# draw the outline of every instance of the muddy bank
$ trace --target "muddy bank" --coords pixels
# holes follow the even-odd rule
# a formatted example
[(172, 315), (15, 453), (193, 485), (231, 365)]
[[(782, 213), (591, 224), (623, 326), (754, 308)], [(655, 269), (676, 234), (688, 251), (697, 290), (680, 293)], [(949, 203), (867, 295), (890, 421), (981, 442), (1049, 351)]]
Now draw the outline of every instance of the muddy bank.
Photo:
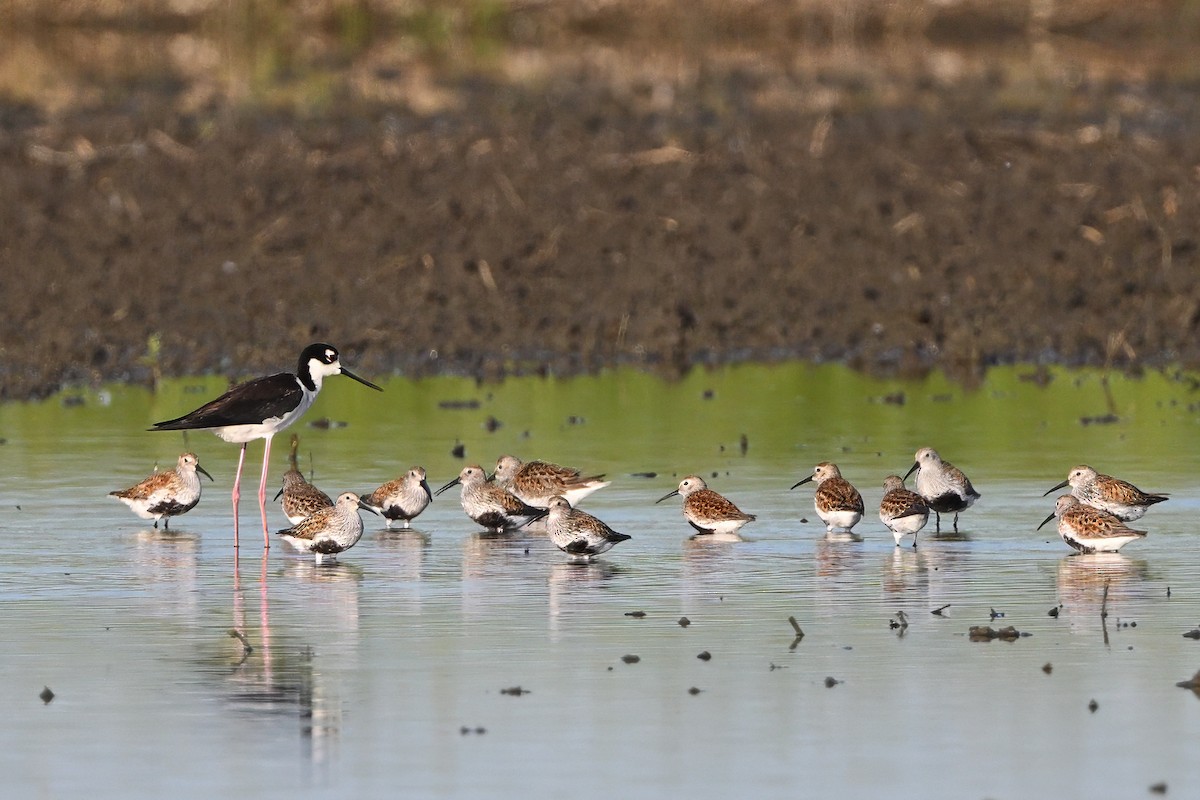
[[(966, 379), (1004, 362), (1199, 366), (1200, 107), (1185, 51), (1140, 44), (1136, 51), (1059, 38), (1008, 40), (1003, 48), (934, 46), (924, 37), (881, 45), (807, 46), (800, 31), (710, 44), (691, 35), (660, 41), (583, 32), (544, 44), (501, 39), (482, 54), (414, 45), (411, 36), (355, 44), (299, 41), (266, 80), (254, 72), (261, 50), (223, 51), (203, 30), (106, 34), (70, 29), (22, 37), (0, 67), (0, 298), (0, 396), (39, 396), (67, 384), (220, 371), (236, 376), (289, 367), (303, 343), (333, 341), (363, 375), (457, 371), (489, 377), (538, 369), (564, 374), (630, 363), (675, 374), (693, 365), (755, 359), (840, 360), (873, 372), (910, 374), (940, 367)], [(13, 79), (14, 59), (34, 83)]]

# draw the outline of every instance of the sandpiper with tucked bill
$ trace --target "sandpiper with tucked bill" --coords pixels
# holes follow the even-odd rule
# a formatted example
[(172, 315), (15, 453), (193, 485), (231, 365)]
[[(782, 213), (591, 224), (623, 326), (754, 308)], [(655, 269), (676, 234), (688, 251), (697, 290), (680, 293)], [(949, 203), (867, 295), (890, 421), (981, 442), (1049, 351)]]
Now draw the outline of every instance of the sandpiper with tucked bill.
[(816, 481), (817, 487), (814, 497), (814, 507), (817, 514), (827, 526), (827, 532), (850, 532), (863, 516), (865, 508), (861, 495), (851, 483), (843, 478), (837, 465), (831, 462), (822, 462), (816, 465), (812, 474), (794, 484), (791, 490), (811, 481)]
[(606, 552), (618, 543), (629, 540), (631, 536), (616, 531), (598, 518), (579, 509), (574, 509), (564, 497), (555, 496), (550, 499), (548, 506), (547, 531), (550, 539), (557, 547), (576, 561), (588, 562), (595, 556)]
[(143, 519), (153, 519), (155, 530), (161, 518), (165, 529), (169, 529), (169, 518), (183, 514), (192, 509), (199, 501), (201, 494), (201, 484), (197, 473), (203, 474), (212, 481), (212, 477), (199, 463), (196, 454), (188, 452), (180, 455), (174, 469), (156, 472), (128, 489), (110, 492), (109, 496), (116, 498), (124, 503)]
[(916, 451), (914, 463), (903, 477), (906, 479), (916, 470), (916, 491), (925, 501), (927, 506), (935, 512), (935, 531), (940, 533), (940, 513), (954, 513), (953, 528), (957, 532), (958, 514), (973, 505), (981, 496), (974, 488), (969, 479), (962, 471), (949, 462), (943, 461), (937, 451), (929, 446)]
[(734, 503), (715, 491), (709, 488), (703, 479), (695, 475), (689, 475), (682, 480), (676, 490), (668, 493), (657, 500), (656, 504), (676, 495), (684, 497), (683, 513), (687, 522), (696, 530), (698, 535), (708, 535), (713, 534), (721, 536), (740, 537), (739, 530), (748, 523), (755, 520), (756, 516), (742, 512)]
[(1058, 516), (1057, 530), (1064, 542), (1081, 553), (1105, 552), (1116, 552), (1130, 542), (1146, 537), (1146, 532), (1128, 528), (1122, 520), (1110, 513), (1081, 503), (1076, 497), (1068, 493), (1057, 497), (1055, 511), (1045, 518), (1038, 528)]
[(905, 535), (913, 535), (913, 548), (917, 546), (917, 535), (927, 523), (930, 510), (921, 496), (905, 487), (903, 479), (897, 475), (888, 475), (884, 481), (884, 494), (880, 501), (879, 515), (881, 522), (892, 532), (897, 547)]
[(1126, 522), (1137, 520), (1144, 516), (1149, 507), (1169, 499), (1166, 494), (1144, 492), (1129, 482), (1100, 473), (1088, 465), (1078, 465), (1069, 472), (1067, 479), (1048, 490), (1044, 496), (1069, 485), (1074, 496), (1082, 503), (1109, 513)]
[(296, 421), (313, 403), (322, 387), (323, 379), (340, 373), (380, 392), (380, 387), (352, 373), (341, 365), (338, 350), (330, 344), (315, 343), (306, 347), (300, 355), (296, 373), (280, 373), (251, 380), (235, 386), (219, 397), (180, 417), (155, 424), (151, 430), (165, 431), (182, 430), (210, 430), (225, 441), (242, 444), (232, 493), (235, 547), (239, 547), (238, 503), (240, 496), (240, 482), (247, 444), (256, 439), (265, 439), (263, 463), (258, 496), (264, 536), (264, 550), (271, 546), (266, 514), (266, 490), (271, 442), (274, 435)]
[(511, 455), (503, 455), (497, 461), (493, 477), (498, 484), (529, 505), (540, 508), (547, 508), (552, 497), (561, 495), (573, 506), (589, 494), (609, 485), (602, 475), (584, 476), (580, 470), (540, 460), (525, 462)]

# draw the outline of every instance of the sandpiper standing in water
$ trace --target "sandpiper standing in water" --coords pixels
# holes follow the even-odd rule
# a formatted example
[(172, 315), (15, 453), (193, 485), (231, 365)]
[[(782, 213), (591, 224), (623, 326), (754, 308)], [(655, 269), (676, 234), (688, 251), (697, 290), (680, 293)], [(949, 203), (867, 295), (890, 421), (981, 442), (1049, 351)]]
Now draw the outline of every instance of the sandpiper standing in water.
[(656, 504), (676, 495), (684, 497), (683, 512), (686, 521), (701, 535), (716, 534), (738, 537), (740, 529), (748, 523), (756, 519), (755, 515), (743, 513), (735, 504), (715, 491), (708, 488), (704, 480), (695, 474), (683, 478), (676, 490), (668, 493), (655, 502)]
[(892, 532), (897, 547), (905, 535), (912, 535), (914, 549), (917, 543), (917, 534), (927, 523), (930, 510), (921, 496), (905, 487), (903, 479), (897, 475), (888, 475), (884, 482), (884, 494), (880, 502), (879, 515), (881, 522)]
[(1048, 490), (1043, 496), (1070, 485), (1072, 494), (1083, 504), (1109, 513), (1126, 522), (1137, 520), (1144, 516), (1149, 507), (1169, 499), (1166, 494), (1144, 492), (1126, 481), (1098, 473), (1090, 466), (1078, 465), (1069, 472), (1067, 479)]
[(925, 447), (916, 452), (914, 463), (905, 475), (905, 479), (916, 470), (916, 491), (925, 500), (928, 507), (935, 512), (935, 531), (940, 532), (940, 513), (954, 513), (954, 529), (957, 533), (958, 514), (970, 507), (981, 497), (964, 473), (949, 462), (943, 460), (934, 448)]
[(616, 544), (631, 539), (629, 535), (617, 532), (597, 518), (581, 510), (574, 509), (564, 497), (556, 496), (550, 498), (548, 509), (547, 531), (552, 542), (575, 560), (590, 561), (593, 557), (609, 550)]
[(1064, 542), (1081, 553), (1106, 552), (1116, 552), (1130, 542), (1146, 537), (1146, 532), (1128, 528), (1122, 520), (1110, 513), (1083, 504), (1072, 494), (1064, 494), (1057, 498), (1055, 511), (1044, 519), (1037, 529), (1058, 516), (1057, 530)]
[(233, 387), (226, 393), (185, 415), (155, 424), (151, 430), (210, 430), (225, 441), (242, 444), (232, 495), (234, 522), (235, 547), (239, 546), (238, 503), (240, 496), (240, 482), (247, 444), (256, 439), (265, 439), (262, 471), (258, 495), (264, 536), (264, 548), (271, 547), (266, 514), (266, 490), (271, 442), (274, 435), (294, 422), (311, 406), (320, 391), (324, 377), (342, 374), (378, 391), (382, 391), (378, 386), (355, 375), (341, 365), (337, 349), (326, 343), (314, 343), (305, 348), (300, 355), (296, 374), (280, 373), (251, 380)]
[(826, 525), (828, 532), (849, 532), (861, 519), (865, 509), (861, 495), (853, 485), (843, 478), (837, 465), (830, 462), (822, 462), (816, 465), (812, 474), (793, 485), (791, 490), (811, 481), (816, 481), (817, 487), (814, 497), (814, 507), (817, 514)]
[(413, 466), (403, 476), (383, 484), (373, 491), (362, 496), (363, 505), (369, 510), (383, 517), (389, 531), (394, 521), (402, 521), (402, 528), (409, 528), (412, 520), (426, 509), (432, 500), (432, 494), (428, 484), (426, 470), (419, 466)]
[(546, 509), (534, 507), (524, 502), (497, 483), (488, 481), (484, 471), (480, 465), (468, 465), (460, 472), (459, 476), (437, 490), (435, 494), (439, 495), (456, 485), (461, 485), (461, 503), (464, 510), (471, 519), (491, 532), (497, 533), (518, 528), (534, 520), (546, 516)]
[(542, 461), (523, 462), (510, 454), (498, 458), (493, 478), (497, 483), (529, 505), (540, 508), (547, 508), (552, 497), (562, 495), (573, 507), (586, 496), (610, 484), (603, 475), (583, 476), (580, 470)]
[(278, 500), (282, 497), (281, 508), (290, 523), (294, 525), (318, 510), (333, 506), (333, 501), (329, 496), (307, 480), (299, 468), (297, 454), (299, 442), (298, 438), (294, 433), (291, 437), (291, 444), (289, 457), (290, 469), (283, 475), (281, 488), (273, 500)]
[(278, 535), (299, 551), (315, 553), (317, 563), (321, 563), (327, 557), (331, 560), (336, 560), (336, 555), (354, 546), (361, 538), (364, 528), (359, 512), (360, 500), (356, 494), (349, 492), (340, 495), (332, 507), (319, 510), (292, 527), (277, 531)]
[(109, 496), (117, 498), (128, 506), (142, 519), (154, 519), (154, 526), (157, 530), (159, 518), (163, 520), (164, 529), (169, 529), (169, 518), (183, 514), (195, 507), (201, 497), (201, 484), (197, 473), (203, 474), (212, 481), (212, 477), (199, 463), (196, 454), (188, 452), (179, 455), (176, 468), (155, 473), (128, 489), (110, 492)]

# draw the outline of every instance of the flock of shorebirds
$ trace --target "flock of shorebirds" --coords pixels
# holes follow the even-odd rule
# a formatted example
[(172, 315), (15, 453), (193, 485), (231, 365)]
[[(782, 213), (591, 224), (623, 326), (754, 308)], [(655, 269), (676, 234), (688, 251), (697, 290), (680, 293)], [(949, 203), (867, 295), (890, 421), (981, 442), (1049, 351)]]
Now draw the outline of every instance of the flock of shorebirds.
[[(388, 528), (398, 521), (406, 528), (431, 503), (433, 496), (459, 485), (462, 509), (477, 524), (492, 532), (511, 531), (543, 518), (551, 541), (573, 559), (587, 561), (629, 538), (576, 506), (583, 497), (610, 484), (602, 475), (584, 475), (581, 471), (544, 461), (524, 462), (510, 455), (500, 457), (491, 476), (479, 465), (467, 465), (455, 479), (431, 493), (424, 468), (417, 466), (366, 494), (343, 493), (334, 500), (307, 480), (296, 465), (294, 444), (291, 466), (276, 497), (292, 527), (275, 532), (297, 550), (313, 553), (320, 562), (356, 545), (364, 531), (360, 508), (384, 517)], [(265, 548), (271, 546), (266, 514), (267, 470), (272, 436), (297, 420), (312, 405), (325, 377), (342, 373), (371, 388), (380, 388), (343, 368), (335, 347), (318, 342), (303, 349), (296, 374), (281, 373), (243, 383), (186, 415), (156, 424), (152, 430), (210, 430), (226, 441), (242, 444), (233, 491), (235, 546), (238, 538), (237, 514), (241, 474), (248, 441), (265, 439), (259, 498)], [(1058, 533), (1065, 543), (1079, 552), (1113, 552), (1147, 534), (1125, 525), (1142, 517), (1150, 506), (1167, 500), (1164, 494), (1146, 493), (1129, 483), (1080, 464), (1046, 494), (1070, 486), (1071, 492), (1057, 497), (1055, 510), (1038, 527), (1057, 517)], [(941, 458), (934, 448), (919, 449), (907, 474), (887, 476), (878, 516), (899, 544), (906, 535), (915, 540), (933, 512), (937, 531), (942, 514), (952, 514), (955, 531), (959, 515), (981, 497), (963, 471)], [(176, 468), (155, 473), (129, 489), (110, 493), (143, 518), (169, 525), (169, 519), (193, 509), (201, 497), (201, 474), (213, 480), (191, 452), (180, 455)], [(710, 488), (700, 476), (689, 475), (657, 502), (682, 495), (684, 518), (698, 534), (736, 537), (742, 527), (756, 519)], [(851, 535), (866, 511), (861, 495), (832, 462), (820, 462), (810, 475), (790, 487), (815, 482), (814, 509), (831, 535)], [(915, 471), (915, 491), (905, 488), (905, 480)]]

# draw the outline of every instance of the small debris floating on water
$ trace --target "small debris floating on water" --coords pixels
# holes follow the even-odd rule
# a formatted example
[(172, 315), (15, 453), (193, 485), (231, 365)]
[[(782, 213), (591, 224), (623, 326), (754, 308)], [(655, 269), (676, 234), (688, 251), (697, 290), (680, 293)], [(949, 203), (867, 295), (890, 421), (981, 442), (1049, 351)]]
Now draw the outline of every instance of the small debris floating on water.
[(465, 458), (465, 445), (457, 440), (455, 444), (452, 448), (451, 453), (452, 457), (460, 459)]
[(653, 471), (643, 471), (631, 473), (631, 477), (640, 478), (653, 478), (657, 477), (658, 473)]
[(1015, 627), (1011, 626), (999, 629), (994, 629), (989, 626), (972, 626), (969, 630), (969, 635), (970, 641), (976, 642), (987, 641), (998, 639), (1011, 642), (1023, 637), (1027, 637), (1032, 634), (1018, 631)]
[(788, 622), (792, 625), (796, 638), (801, 638), (805, 635), (794, 616), (788, 616)]
[(638, 619), (644, 618), (647, 614), (643, 611), (639, 610), (629, 612), (625, 612), (625, 616)]
[(309, 426), (316, 429), (324, 430), (345, 428), (348, 424), (347, 422), (334, 420), (328, 417), (322, 417), (310, 422)]
[(785, 669), (788, 667), (785, 665), (778, 665), (772, 662), (769, 666), (769, 671), (773, 671)]
[(460, 735), (466, 736), (473, 733), (477, 735), (482, 735), (487, 733), (486, 728), (479, 726), (473, 728), (468, 726), (460, 726)]
[(438, 408), (444, 410), (472, 410), (480, 408), (480, 401), (477, 399), (466, 399), (464, 400), (443, 400), (438, 402)]
[(1051, 662), (1048, 662), (1043, 665), (1042, 670), (1045, 674), (1049, 675), (1052, 673), (1053, 667)]
[(1089, 701), (1088, 708), (1090, 712), (1094, 714), (1098, 710), (1099, 706), (1098, 702), (1094, 698)]
[(627, 664), (634, 664), (640, 662), (640, 657), (636, 655), (632, 654), (628, 654), (621, 657), (622, 661)]
[(1046, 613), (1053, 618), (1058, 618), (1060, 611), (1061, 606), (1056, 606), (1052, 608)]
[(997, 612), (994, 608), (990, 608), (990, 617), (993, 621), (994, 619), (1006, 617), (1004, 612)]
[(824, 684), (826, 688), (832, 688), (839, 684), (843, 682), (831, 676), (827, 676), (824, 680)]
[(938, 616), (944, 616), (943, 613), (945, 610), (951, 607), (951, 604), (946, 604), (944, 605), (932, 610), (931, 614)]
[(693, 686), (688, 689), (688, 693), (691, 695), (698, 695), (702, 690), (697, 687)]
[(46, 706), (54, 699), (55, 693), (46, 685), (39, 694), (39, 697)]
[(517, 686), (502, 688), (499, 694), (504, 695), (515, 696), (519, 697), (525, 694), (531, 693), (531, 690), (524, 689), (519, 685)]
[(1161, 795), (1167, 793), (1168, 785), (1164, 782), (1160, 782), (1150, 786), (1148, 790), (1152, 793)]
[(483, 424), (484, 429), (489, 433), (493, 433), (498, 429), (503, 426), (503, 423), (495, 417), (490, 414), (485, 420)]
[(904, 611), (901, 610), (897, 612), (896, 617), (891, 619), (889, 623), (890, 628), (894, 630), (897, 629), (903, 630), (907, 629), (908, 625), (907, 619)]
[(701, 652), (697, 656), (698, 659), (706, 662), (711, 660), (712, 656), (710, 652), (706, 650)]
[(678, 625), (681, 627), (686, 628), (690, 626), (691, 622), (685, 615), (678, 620)]

